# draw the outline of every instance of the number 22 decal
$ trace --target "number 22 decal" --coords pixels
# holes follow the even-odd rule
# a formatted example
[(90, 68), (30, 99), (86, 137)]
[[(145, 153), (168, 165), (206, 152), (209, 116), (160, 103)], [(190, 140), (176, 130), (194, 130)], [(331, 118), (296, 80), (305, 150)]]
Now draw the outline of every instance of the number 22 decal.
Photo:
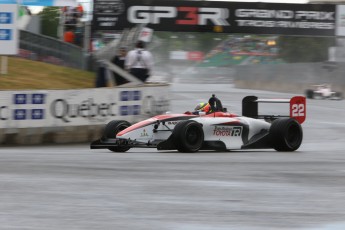
[(305, 105), (303, 104), (293, 104), (292, 107), (292, 116), (295, 117), (305, 116)]

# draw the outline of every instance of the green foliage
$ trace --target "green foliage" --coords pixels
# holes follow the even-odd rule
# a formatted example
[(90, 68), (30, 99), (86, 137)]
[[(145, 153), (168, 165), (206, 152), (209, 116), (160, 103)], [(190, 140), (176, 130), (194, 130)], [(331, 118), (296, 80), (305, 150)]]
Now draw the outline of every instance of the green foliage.
[(328, 49), (330, 46), (334, 46), (334, 38), (328, 37), (305, 37), (285, 36), (281, 36), (278, 41), (279, 53), (280, 57), (285, 61), (290, 63), (305, 62), (322, 62), (328, 60)]
[(207, 53), (217, 45), (223, 40), (229, 36), (227, 34), (207, 33), (202, 33), (194, 32), (196, 33), (176, 32), (168, 32), (159, 31), (154, 34), (161, 39), (163, 39), (167, 42), (168, 46), (167, 48), (171, 51), (172, 50), (196, 51), (201, 51)]
[(41, 33), (44, 35), (56, 38), (58, 37), (57, 34), (59, 22), (60, 13), (60, 8), (58, 7), (45, 7), (42, 12), (38, 13), (41, 17)]

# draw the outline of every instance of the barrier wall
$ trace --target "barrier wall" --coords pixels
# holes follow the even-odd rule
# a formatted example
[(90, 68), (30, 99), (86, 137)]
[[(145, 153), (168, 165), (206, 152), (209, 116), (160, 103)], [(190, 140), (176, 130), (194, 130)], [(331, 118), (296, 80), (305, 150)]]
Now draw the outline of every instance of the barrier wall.
[(126, 120), (132, 123), (139, 121), (152, 116), (166, 112), (170, 108), (169, 86), (165, 84), (153, 84), (140, 87), (119, 88), (106, 88), (71, 90), (40, 90), (0, 91), (0, 144), (4, 145), (17, 144), (65, 143), (80, 142), (90, 141), (99, 138), (106, 123), (112, 120)]
[(305, 90), (311, 88), (311, 85), (328, 83), (332, 85), (332, 90), (343, 92), (345, 95), (345, 66), (341, 63), (294, 63), (292, 64), (257, 65), (235, 66), (234, 82), (237, 88), (256, 89), (300, 94), (304, 94)]

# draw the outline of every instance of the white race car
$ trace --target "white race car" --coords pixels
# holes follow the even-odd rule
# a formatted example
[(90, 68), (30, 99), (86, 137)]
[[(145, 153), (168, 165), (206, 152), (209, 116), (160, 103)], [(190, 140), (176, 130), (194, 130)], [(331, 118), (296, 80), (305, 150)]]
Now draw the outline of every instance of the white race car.
[(332, 85), (326, 84), (323, 84), (319, 85), (313, 85), (314, 89), (307, 89), (305, 93), (307, 98), (310, 99), (327, 99), (338, 100), (342, 100), (343, 98), (342, 94), (343, 93), (339, 92), (332, 91), (331, 86)]
[[(259, 99), (255, 96), (246, 96), (242, 102), (242, 116), (231, 113), (223, 112), (214, 112), (209, 114), (199, 115), (194, 115), (190, 113), (180, 114), (167, 114), (155, 116), (132, 125), (126, 121), (120, 120), (110, 122), (106, 125), (103, 136), (98, 140), (91, 143), (91, 149), (108, 149), (114, 152), (125, 152), (132, 148), (156, 148), (159, 150), (177, 150), (181, 152), (195, 152), (201, 150), (215, 150), (219, 151), (245, 149), (253, 149), (272, 148), (278, 151), (294, 151), (298, 149), (302, 143), (303, 135), (301, 125), (304, 121), (306, 117), (306, 99), (302, 96), (296, 96), (290, 99)], [(285, 116), (263, 115), (258, 115), (258, 103), (290, 103), (290, 115)]]

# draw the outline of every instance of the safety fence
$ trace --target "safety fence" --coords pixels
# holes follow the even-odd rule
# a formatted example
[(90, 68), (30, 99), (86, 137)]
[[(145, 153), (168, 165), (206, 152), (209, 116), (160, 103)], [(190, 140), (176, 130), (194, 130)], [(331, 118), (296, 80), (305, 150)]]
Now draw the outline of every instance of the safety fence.
[(88, 63), (90, 58), (88, 54), (82, 50), (82, 48), (75, 45), (63, 42), (63, 41), (46, 36), (29, 32), (28, 31), (20, 30), (20, 43), (19, 45), (20, 49), (19, 56), (33, 60), (46, 62), (85, 70), (89, 69)]

